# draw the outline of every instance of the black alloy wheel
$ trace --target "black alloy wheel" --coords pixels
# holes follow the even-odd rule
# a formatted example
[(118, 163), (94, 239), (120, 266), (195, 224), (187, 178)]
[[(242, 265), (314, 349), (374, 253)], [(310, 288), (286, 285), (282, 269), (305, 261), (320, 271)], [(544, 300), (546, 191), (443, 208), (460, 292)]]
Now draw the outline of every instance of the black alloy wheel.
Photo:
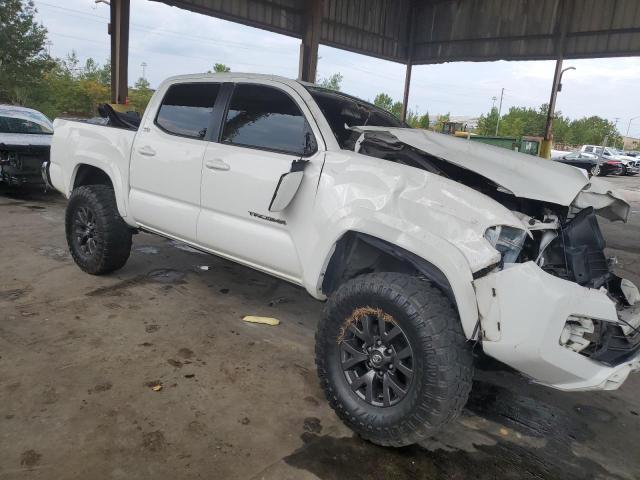
[(454, 305), (445, 293), (424, 278), (395, 272), (377, 272), (358, 276), (343, 283), (328, 299), (316, 333), (316, 363), (322, 388), (332, 408), (345, 424), (364, 438), (380, 445), (403, 446), (422, 441), (454, 420), (464, 406), (471, 386), (473, 371), (471, 348)]
[(88, 185), (78, 187), (73, 190), (68, 203), (65, 216), (65, 228), (67, 241), (71, 255), (78, 266), (87, 273), (98, 275), (112, 272), (124, 266), (130, 254), (132, 233), (130, 228), (120, 216), (112, 187), (107, 185)]
[(389, 407), (398, 403), (407, 395), (413, 378), (414, 357), (412, 348), (405, 333), (395, 321), (379, 309), (362, 308), (347, 329), (340, 343), (341, 364), (347, 381), (356, 395), (369, 404), (378, 407)]
[(96, 219), (94, 211), (88, 207), (84, 206), (80, 206), (75, 212), (73, 224), (74, 232), (73, 239), (78, 251), (86, 258), (90, 258), (96, 253), (97, 247), (97, 242)]

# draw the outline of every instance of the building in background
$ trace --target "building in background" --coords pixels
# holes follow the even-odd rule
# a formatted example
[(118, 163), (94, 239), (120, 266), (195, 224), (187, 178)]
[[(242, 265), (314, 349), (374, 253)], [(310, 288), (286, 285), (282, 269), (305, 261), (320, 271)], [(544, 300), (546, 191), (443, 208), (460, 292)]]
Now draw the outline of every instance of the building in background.
[(640, 138), (638, 138), (627, 136), (623, 136), (623, 150), (640, 150)]

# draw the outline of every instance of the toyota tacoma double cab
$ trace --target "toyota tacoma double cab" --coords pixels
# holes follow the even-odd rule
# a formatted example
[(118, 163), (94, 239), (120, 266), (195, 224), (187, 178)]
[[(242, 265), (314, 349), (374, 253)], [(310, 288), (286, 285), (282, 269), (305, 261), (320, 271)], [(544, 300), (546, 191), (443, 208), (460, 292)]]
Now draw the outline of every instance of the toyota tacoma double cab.
[(614, 274), (597, 217), (626, 221), (631, 207), (608, 183), (573, 167), (496, 147), (406, 126), (389, 113), (352, 96), (284, 78), (253, 74), (224, 73), (172, 77), (160, 85), (139, 122), (104, 107), (105, 126), (57, 119), (46, 179), (67, 197), (66, 236), (71, 254), (79, 267), (89, 274), (106, 274), (126, 265), (134, 231), (145, 231), (173, 239), (304, 287), (314, 298), (326, 302), (316, 335), (317, 374), (330, 405), (344, 422), (363, 437), (381, 445), (400, 446), (418, 442), (455, 419), (465, 404), (472, 385), (474, 348), (514, 368), (534, 381), (564, 391), (617, 389), (640, 364), (640, 293), (633, 283)]

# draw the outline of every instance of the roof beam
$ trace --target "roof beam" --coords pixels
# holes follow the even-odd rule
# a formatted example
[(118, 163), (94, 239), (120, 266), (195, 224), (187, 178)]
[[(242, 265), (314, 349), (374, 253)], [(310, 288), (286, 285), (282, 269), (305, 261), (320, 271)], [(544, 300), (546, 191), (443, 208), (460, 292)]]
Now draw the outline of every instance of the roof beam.
[(305, 15), (305, 28), (300, 47), (299, 68), (298, 79), (315, 84), (316, 78), (318, 55), (318, 50), (320, 41), (322, 16), (324, 3), (323, 0), (309, 0)]
[(129, 32), (130, 0), (111, 0), (110, 5), (110, 20), (108, 31), (111, 37), (111, 102), (114, 104), (126, 104), (128, 93), (128, 62), (129, 40)]

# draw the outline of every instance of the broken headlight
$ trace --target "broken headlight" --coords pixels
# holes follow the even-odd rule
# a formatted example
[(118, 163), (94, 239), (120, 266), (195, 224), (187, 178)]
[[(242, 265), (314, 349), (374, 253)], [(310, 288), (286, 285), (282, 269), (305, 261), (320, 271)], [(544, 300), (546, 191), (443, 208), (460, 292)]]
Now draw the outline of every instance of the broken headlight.
[(591, 341), (591, 337), (595, 331), (594, 321), (590, 318), (574, 315), (570, 315), (567, 319), (559, 340), (560, 345), (579, 353), (590, 345)]
[(485, 238), (501, 255), (503, 263), (514, 263), (520, 254), (527, 234), (525, 230), (512, 227), (499, 225), (487, 229), (484, 236)]

